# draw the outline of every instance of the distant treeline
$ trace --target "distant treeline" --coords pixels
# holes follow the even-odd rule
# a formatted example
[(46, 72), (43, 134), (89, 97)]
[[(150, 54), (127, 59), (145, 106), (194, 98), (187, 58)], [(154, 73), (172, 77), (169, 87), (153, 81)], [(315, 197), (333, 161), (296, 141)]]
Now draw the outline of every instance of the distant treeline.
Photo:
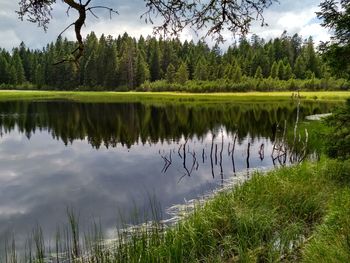
[[(204, 138), (208, 132), (221, 130), (222, 125), (228, 132), (237, 134), (239, 143), (249, 135), (252, 138), (262, 137), (275, 139), (278, 123), (282, 120), (286, 120), (287, 127), (293, 127), (296, 114), (296, 104), (291, 101), (263, 103), (235, 103), (207, 104), (203, 103), (198, 105), (188, 104), (165, 104), (157, 106), (138, 103), (73, 103), (65, 101), (42, 102), (24, 101), (0, 102), (0, 131), (7, 133), (15, 129), (29, 138), (38, 130), (47, 130), (56, 139), (62, 140), (65, 144), (72, 143), (76, 140), (86, 139), (94, 148), (107, 147), (116, 147), (118, 143), (129, 147), (138, 143), (150, 143), (178, 141), (182, 138)], [(327, 112), (334, 107), (334, 103), (323, 103), (316, 102), (303, 102), (300, 106), (301, 117), (318, 113)], [(8, 116), (19, 116), (14, 119)], [(282, 137), (282, 133), (277, 135)]]
[(57, 65), (55, 63), (64, 59), (68, 59), (78, 44), (59, 37), (55, 43), (51, 43), (41, 50), (30, 50), (22, 43), (10, 52), (0, 49), (0, 88), (32, 89), (81, 90), (138, 90), (161, 91), (166, 90), (200, 92), (266, 90), (294, 90), (298, 89), (311, 90), (349, 89), (350, 85), (348, 81), (331, 76), (329, 69), (315, 50), (312, 38), (304, 40), (297, 34), (290, 36), (285, 32), (280, 37), (266, 42), (255, 34), (249, 40), (243, 37), (224, 52), (217, 46), (210, 48), (204, 41), (192, 42), (182, 42), (178, 39), (166, 39), (151, 37), (135, 39), (125, 34), (116, 38), (102, 35), (99, 40), (93, 32), (87, 36), (85, 53), (79, 65), (68, 62)]

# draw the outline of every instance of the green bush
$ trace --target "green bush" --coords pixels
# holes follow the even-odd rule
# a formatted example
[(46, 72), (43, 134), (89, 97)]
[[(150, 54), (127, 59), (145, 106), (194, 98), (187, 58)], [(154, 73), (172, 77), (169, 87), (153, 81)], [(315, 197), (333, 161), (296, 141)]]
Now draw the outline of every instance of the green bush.
[(330, 157), (335, 158), (346, 159), (350, 158), (350, 99), (347, 99), (346, 104), (342, 107), (338, 108), (332, 115), (325, 119), (325, 122), (327, 126), (331, 127), (331, 132), (328, 134), (326, 143), (327, 153)]
[(263, 92), (268, 91), (292, 91), (301, 90), (308, 91), (331, 90), (349, 90), (350, 85), (346, 80), (342, 79), (335, 80), (331, 78), (329, 79), (318, 79), (314, 78), (306, 80), (294, 79), (286, 80), (272, 79), (274, 78), (257, 79), (245, 76), (238, 82), (227, 79), (220, 79), (208, 81), (192, 80), (187, 81), (182, 85), (178, 83), (170, 83), (165, 80), (160, 80), (152, 82), (146, 82), (136, 89), (139, 91), (152, 91), (156, 92), (169, 91), (190, 92), (194, 93), (217, 92), (240, 92), (259, 91)]

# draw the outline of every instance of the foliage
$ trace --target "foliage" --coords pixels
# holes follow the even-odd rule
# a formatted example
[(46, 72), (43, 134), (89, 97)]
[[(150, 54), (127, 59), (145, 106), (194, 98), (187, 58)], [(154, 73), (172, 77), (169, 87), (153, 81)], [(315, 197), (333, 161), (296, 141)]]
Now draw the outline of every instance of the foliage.
[(165, 77), (167, 82), (170, 83), (174, 83), (175, 81), (176, 74), (175, 67), (170, 63), (167, 68), (166, 75)]
[(331, 131), (327, 137), (327, 152), (330, 157), (334, 157), (344, 159), (350, 158), (350, 100), (349, 98), (344, 106), (339, 108), (330, 116), (325, 120), (326, 125), (331, 126)]
[(350, 78), (350, 40), (349, 36), (350, 32), (350, 2), (347, 0), (342, 0), (338, 1), (334, 0), (324, 0), (320, 5), (321, 11), (317, 13), (318, 18), (323, 19), (323, 26), (332, 29), (333, 31), (332, 41), (324, 43), (321, 48), (325, 56), (324, 56), (326, 60), (332, 68), (334, 73), (340, 76)]
[(270, 76), (271, 78), (276, 79), (278, 76), (278, 65), (275, 60), (273, 64), (272, 64)]
[(176, 82), (180, 84), (180, 85), (184, 85), (188, 79), (189, 77), (189, 75), (188, 71), (187, 66), (185, 63), (181, 63), (181, 64), (178, 69), (176, 73)]
[[(234, 1), (230, 1), (214, 0), (209, 2), (200, 0), (198, 1), (170, 1), (158, 0), (160, 1), (145, 0), (146, 7), (146, 11), (141, 17), (153, 24), (156, 17), (160, 25), (155, 27), (155, 31), (161, 31), (166, 34), (171, 35), (176, 35), (186, 27), (190, 27), (196, 30), (206, 29), (208, 35), (215, 35), (218, 40), (222, 40), (222, 30), (229, 30), (230, 32), (247, 34), (252, 20), (260, 20), (262, 26), (265, 25), (263, 15), (263, 11), (277, 0), (260, 0), (252, 1), (248, 0)], [(46, 30), (49, 23), (52, 17), (51, 13), (57, 0), (20, 0), (19, 5), (20, 9), (17, 12), (20, 19), (27, 18), (28, 21), (35, 23), (42, 27)], [(119, 13), (111, 8), (101, 5), (91, 6), (91, 0), (82, 1), (70, 0), (62, 0), (68, 7), (78, 11), (79, 15), (78, 19), (67, 28), (74, 25), (77, 40), (79, 43), (79, 47), (84, 49), (84, 44), (82, 43), (81, 28), (85, 22), (87, 14), (96, 15), (93, 11), (99, 8), (107, 9), (111, 13)]]
[(255, 74), (254, 78), (257, 79), (262, 79), (263, 78), (262, 69), (259, 65), (258, 67)]
[[(0, 85), (6, 88), (20, 88), (27, 82), (32, 88), (41, 89), (73, 90), (77, 89), (86, 90), (133, 90), (150, 80), (157, 86), (160, 80), (164, 80), (175, 85), (177, 80), (175, 74), (182, 64), (182, 71), (186, 66), (188, 73), (188, 77), (181, 78), (181, 84), (186, 79), (197, 81), (208, 81), (207, 86), (212, 86), (215, 80), (219, 86), (209, 90), (199, 87), (195, 89), (204, 91), (237, 90), (241, 91), (258, 90), (277, 90), (288, 89), (286, 84), (277, 84), (284, 87), (275, 87), (278, 79), (291, 81), (294, 76), (298, 79), (294, 83), (300, 83), (299, 79), (316, 77), (315, 83), (306, 89), (346, 89), (347, 85), (334, 85), (334, 81), (328, 73), (327, 67), (315, 52), (311, 38), (303, 44), (298, 34), (291, 37), (284, 33), (281, 37), (267, 42), (255, 35), (250, 41), (243, 37), (238, 44), (231, 45), (226, 52), (220, 51), (217, 46), (210, 48), (204, 41), (192, 42), (186, 41), (182, 43), (179, 39), (166, 39), (150, 37), (145, 38), (141, 37), (137, 40), (126, 33), (116, 38), (102, 35), (99, 39), (93, 32), (86, 37), (84, 55), (80, 61), (80, 69), (71, 63), (65, 63), (58, 65), (53, 65), (57, 60), (70, 54), (77, 44), (60, 37), (53, 43), (48, 44), (43, 50), (30, 50), (22, 43), (10, 53), (0, 48)], [(222, 88), (223, 79), (231, 83), (234, 87)], [(272, 87), (267, 87), (270, 83), (269, 76), (276, 80)], [(173, 88), (171, 89), (162, 88), (164, 90), (183, 90), (187, 87)], [(261, 81), (253, 80), (254, 76)], [(323, 79), (321, 84), (318, 79)]]
[(181, 85), (179, 82), (170, 83), (162, 80), (144, 83), (138, 90), (143, 91), (152, 91), (156, 92), (163, 91), (176, 91), (197, 93), (210, 92), (239, 92), (260, 91), (264, 92), (271, 91), (293, 91), (300, 90), (307, 91), (330, 90), (350, 90), (350, 83), (343, 79), (321, 79), (299, 80), (296, 79), (282, 80), (270, 78), (262, 79), (258, 67), (257, 72), (259, 74), (254, 77), (245, 77), (238, 81), (227, 79), (220, 79), (213, 81), (204, 81), (190, 80)]

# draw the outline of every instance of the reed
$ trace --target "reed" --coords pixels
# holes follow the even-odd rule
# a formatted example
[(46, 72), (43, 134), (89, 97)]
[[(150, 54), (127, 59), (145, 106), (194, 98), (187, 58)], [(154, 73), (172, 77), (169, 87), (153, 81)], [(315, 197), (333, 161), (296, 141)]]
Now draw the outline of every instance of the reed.
[[(7, 263), (24, 262), (170, 262), (273, 262), (278, 261), (309, 262), (347, 262), (350, 256), (349, 200), (350, 195), (349, 172), (350, 162), (332, 161), (323, 157), (320, 162), (308, 162), (292, 167), (284, 167), (264, 174), (254, 173), (251, 179), (237, 186), (221, 192), (205, 202), (199, 202), (175, 224), (167, 224), (161, 221), (161, 210), (154, 198), (150, 196), (151, 216), (140, 218), (142, 213), (134, 211), (134, 222), (138, 223), (144, 219), (145, 223), (132, 226), (124, 224), (117, 230), (118, 234), (115, 240), (104, 240), (101, 224), (94, 222), (86, 232), (80, 232), (78, 218), (72, 209), (67, 211), (69, 225), (57, 230), (54, 247), (50, 248), (44, 241), (42, 231), (39, 226), (33, 230), (24, 261), (19, 258), (14, 241), (7, 242), (6, 257), (2, 260)], [(331, 261), (324, 261), (320, 256)], [(334, 257), (339, 250), (339, 256)]]

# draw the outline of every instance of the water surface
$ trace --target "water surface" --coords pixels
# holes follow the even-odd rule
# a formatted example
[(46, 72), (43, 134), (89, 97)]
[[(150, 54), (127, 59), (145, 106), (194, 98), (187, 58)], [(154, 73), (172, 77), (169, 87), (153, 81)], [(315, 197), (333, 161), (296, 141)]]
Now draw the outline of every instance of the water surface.
[[(66, 208), (71, 207), (76, 210), (83, 229), (94, 219), (98, 219), (106, 233), (111, 233), (120, 219), (120, 214), (127, 218), (135, 208), (149, 213), (150, 201), (154, 196), (163, 208), (197, 197), (220, 186), (224, 180), (242, 171), (253, 168), (268, 168), (274, 165), (271, 155), (275, 138), (282, 135), (281, 127), (286, 119), (287, 127), (293, 127), (296, 116), (296, 102), (290, 102), (266, 104), (260, 103), (229, 103), (191, 106), (187, 104), (170, 104), (158, 105), (135, 103), (77, 103), (65, 101), (50, 101), (26, 102), (0, 102), (0, 241), (13, 232), (17, 238), (25, 237), (38, 223), (48, 236), (54, 233), (58, 225), (67, 223)], [(301, 119), (307, 115), (329, 112), (333, 105), (322, 103), (302, 103), (300, 110)]]

